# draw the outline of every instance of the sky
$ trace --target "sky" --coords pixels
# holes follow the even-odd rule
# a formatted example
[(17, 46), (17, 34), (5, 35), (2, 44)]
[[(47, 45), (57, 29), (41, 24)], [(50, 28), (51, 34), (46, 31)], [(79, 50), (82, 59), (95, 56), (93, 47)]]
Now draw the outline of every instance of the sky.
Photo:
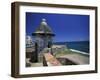
[(53, 38), (53, 41), (56, 42), (64, 42), (79, 41), (89, 41), (89, 15), (84, 15), (68, 14), (61, 14), (45, 13), (36, 13), (26, 12), (26, 35), (31, 36), (32, 36), (32, 34), (40, 24), (43, 18), (45, 18), (47, 23), (52, 30), (55, 35)]

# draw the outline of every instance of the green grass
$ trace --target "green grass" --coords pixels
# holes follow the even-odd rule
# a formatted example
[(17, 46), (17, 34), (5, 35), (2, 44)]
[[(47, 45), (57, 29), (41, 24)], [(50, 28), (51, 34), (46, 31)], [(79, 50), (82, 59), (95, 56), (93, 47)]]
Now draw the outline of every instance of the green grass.
[(55, 51), (55, 56), (60, 56), (68, 54), (71, 54), (73, 52), (68, 49), (63, 49), (65, 50), (60, 50), (56, 52)]
[(69, 49), (63, 49), (65, 50), (60, 50), (56, 52), (54, 56), (56, 57), (63, 56), (69, 54), (77, 54), (82, 55), (82, 54), (75, 52), (74, 52)]

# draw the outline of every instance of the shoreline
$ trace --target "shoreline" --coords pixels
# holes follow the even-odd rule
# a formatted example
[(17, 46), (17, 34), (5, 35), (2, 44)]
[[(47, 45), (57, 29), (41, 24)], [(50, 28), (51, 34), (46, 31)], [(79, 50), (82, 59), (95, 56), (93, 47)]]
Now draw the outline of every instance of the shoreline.
[(81, 54), (89, 56), (89, 53), (84, 52), (77, 50), (73, 49), (69, 49), (72, 51), (77, 52)]

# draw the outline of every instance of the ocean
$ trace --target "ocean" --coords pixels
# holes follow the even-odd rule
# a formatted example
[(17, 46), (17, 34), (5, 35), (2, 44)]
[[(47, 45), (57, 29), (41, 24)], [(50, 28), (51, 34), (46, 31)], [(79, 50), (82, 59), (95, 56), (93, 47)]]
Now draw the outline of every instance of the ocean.
[(70, 49), (73, 49), (78, 50), (84, 52), (89, 53), (89, 41), (76, 41), (74, 42), (55, 42), (52, 44), (65, 45)]

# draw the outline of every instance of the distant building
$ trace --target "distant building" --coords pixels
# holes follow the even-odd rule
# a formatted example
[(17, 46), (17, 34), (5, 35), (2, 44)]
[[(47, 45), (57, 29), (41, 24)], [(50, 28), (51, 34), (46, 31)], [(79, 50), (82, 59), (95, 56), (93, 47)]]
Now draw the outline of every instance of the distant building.
[(26, 36), (26, 47), (28, 48), (33, 46), (34, 44), (31, 36)]
[(35, 50), (33, 41), (31, 36), (27, 35), (26, 38), (26, 58), (30, 58), (32, 54)]

